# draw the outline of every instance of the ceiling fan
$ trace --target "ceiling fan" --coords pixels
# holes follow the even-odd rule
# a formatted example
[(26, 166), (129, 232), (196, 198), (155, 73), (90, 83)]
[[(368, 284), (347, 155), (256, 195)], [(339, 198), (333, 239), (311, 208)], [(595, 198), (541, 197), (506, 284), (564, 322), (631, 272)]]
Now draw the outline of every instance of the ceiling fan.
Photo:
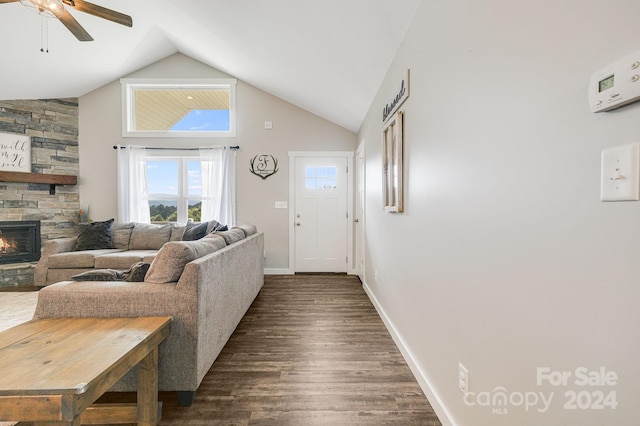
[(79, 41), (93, 41), (92, 37), (66, 9), (65, 5), (72, 7), (76, 10), (96, 16), (125, 26), (132, 27), (132, 17), (82, 0), (0, 0), (0, 4), (5, 3), (14, 3), (19, 2), (23, 5), (28, 7), (37, 13), (44, 16), (57, 18)]

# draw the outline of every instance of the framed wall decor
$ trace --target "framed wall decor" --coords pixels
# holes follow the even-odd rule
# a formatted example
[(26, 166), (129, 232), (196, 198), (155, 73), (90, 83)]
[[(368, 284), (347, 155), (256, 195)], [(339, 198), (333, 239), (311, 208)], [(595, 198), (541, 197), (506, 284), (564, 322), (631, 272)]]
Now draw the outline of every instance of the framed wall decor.
[(31, 143), (30, 136), (26, 135), (22, 135), (5, 133), (0, 133), (0, 170), (4, 171), (21, 172), (31, 172)]
[(404, 115), (403, 111), (398, 110), (388, 121), (383, 128), (382, 137), (383, 144), (382, 148), (383, 170), (383, 185), (384, 189), (383, 194), (384, 210), (388, 212), (403, 212), (403, 127)]

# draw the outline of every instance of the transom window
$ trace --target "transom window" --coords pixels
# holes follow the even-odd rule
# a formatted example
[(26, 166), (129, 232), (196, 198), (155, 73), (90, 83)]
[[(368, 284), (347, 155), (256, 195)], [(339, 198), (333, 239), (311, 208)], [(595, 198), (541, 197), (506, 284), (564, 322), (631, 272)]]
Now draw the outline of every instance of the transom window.
[(236, 137), (235, 117), (235, 93), (236, 79), (192, 80), (177, 80), (122, 79), (123, 117), (123, 137)]

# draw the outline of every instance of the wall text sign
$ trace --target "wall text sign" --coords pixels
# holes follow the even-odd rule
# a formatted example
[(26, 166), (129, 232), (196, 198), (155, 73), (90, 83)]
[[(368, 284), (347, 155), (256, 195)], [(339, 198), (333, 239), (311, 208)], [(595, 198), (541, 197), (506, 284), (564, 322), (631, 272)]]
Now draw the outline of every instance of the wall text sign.
[(30, 137), (26, 135), (21, 135), (4, 133), (0, 133), (0, 170), (4, 171), (25, 172), (31, 172), (31, 148)]
[(398, 109), (406, 100), (409, 96), (409, 69), (407, 69), (405, 77), (401, 81), (398, 89), (394, 93), (393, 98), (390, 102), (386, 103), (383, 109), (383, 123), (385, 123)]

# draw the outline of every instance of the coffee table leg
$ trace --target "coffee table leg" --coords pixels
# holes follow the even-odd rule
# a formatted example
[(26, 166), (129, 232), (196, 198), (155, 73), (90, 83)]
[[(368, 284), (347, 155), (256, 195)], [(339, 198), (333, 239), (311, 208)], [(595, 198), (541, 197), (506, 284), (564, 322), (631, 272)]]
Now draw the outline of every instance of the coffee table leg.
[(158, 415), (158, 347), (156, 346), (138, 365), (138, 380), (137, 403), (137, 415), (138, 425), (150, 426), (154, 426), (159, 422)]

